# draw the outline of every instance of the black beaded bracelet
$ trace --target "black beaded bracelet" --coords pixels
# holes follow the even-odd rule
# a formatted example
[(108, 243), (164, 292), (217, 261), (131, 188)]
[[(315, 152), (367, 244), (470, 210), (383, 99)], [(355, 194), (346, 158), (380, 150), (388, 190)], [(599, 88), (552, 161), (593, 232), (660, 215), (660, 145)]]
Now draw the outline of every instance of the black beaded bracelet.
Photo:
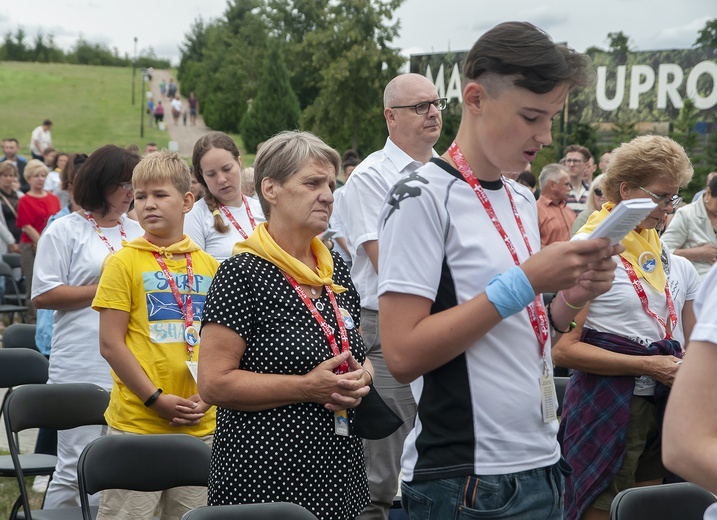
[(159, 397), (163, 392), (162, 388), (158, 388), (144, 403), (145, 408), (146, 407), (150, 407)]
[(576, 321), (571, 321), (568, 326), (568, 330), (561, 330), (557, 328), (553, 320), (551, 312), (551, 307), (554, 300), (551, 300), (546, 307), (548, 320), (551, 327), (557, 332), (561, 334), (565, 334), (571, 332), (576, 326)]

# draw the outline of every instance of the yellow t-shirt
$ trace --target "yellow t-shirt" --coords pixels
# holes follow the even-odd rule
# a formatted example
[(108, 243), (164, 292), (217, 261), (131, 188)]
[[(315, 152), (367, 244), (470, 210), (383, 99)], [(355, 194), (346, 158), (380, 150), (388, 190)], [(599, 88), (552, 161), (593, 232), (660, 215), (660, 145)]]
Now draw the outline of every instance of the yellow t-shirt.
[[(124, 311), (130, 314), (125, 342), (153, 384), (167, 393), (187, 398), (198, 393), (197, 386), (186, 364), (189, 358), (184, 337), (184, 320), (164, 274), (151, 251), (137, 249), (130, 241), (124, 248), (113, 255), (106, 262), (92, 306), (96, 310), (104, 308)], [(184, 433), (196, 436), (213, 434), (216, 423), (215, 407), (210, 408), (197, 426), (171, 426), (127, 387), (112, 370), (113, 385), (109, 406), (105, 414), (108, 425), (123, 431), (146, 434), (163, 433)], [(191, 253), (194, 275), (194, 283), (191, 292), (195, 327), (199, 328), (207, 292), (218, 267), (218, 262), (204, 251), (196, 250)], [(183, 301), (188, 293), (186, 261), (182, 254), (180, 258), (164, 259), (177, 284)], [(193, 360), (198, 359), (200, 345), (196, 345)]]

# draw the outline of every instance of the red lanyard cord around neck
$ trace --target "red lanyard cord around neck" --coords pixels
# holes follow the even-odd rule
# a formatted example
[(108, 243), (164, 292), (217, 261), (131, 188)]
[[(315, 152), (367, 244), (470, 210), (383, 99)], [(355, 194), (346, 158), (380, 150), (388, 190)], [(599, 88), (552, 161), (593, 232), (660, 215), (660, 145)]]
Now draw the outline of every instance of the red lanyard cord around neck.
[(194, 281), (193, 266), (191, 253), (184, 253), (187, 269), (187, 282), (188, 290), (185, 301), (183, 301), (176, 282), (160, 253), (153, 251), (153, 254), (167, 281), (176, 303), (184, 319), (185, 325), (185, 342), (190, 361), (191, 361), (194, 353), (194, 346), (196, 345), (198, 337), (193, 325), (193, 315), (192, 292)]
[[(105, 244), (111, 253), (115, 253), (115, 250), (93, 216), (90, 211), (83, 211), (84, 216), (88, 222), (92, 225), (100, 238)], [(121, 219), (118, 219), (119, 230), (121, 235), (122, 240), (126, 241), (127, 237)]]
[(649, 302), (645, 291), (634, 269), (628, 260), (620, 256), (622, 262), (633, 287), (639, 298), (644, 311), (651, 317), (657, 320), (665, 332), (665, 339), (672, 339), (672, 334), (677, 324), (677, 315), (676, 311), (669, 287), (669, 282), (666, 282), (665, 289), (665, 295), (667, 303), (669, 315), (669, 322), (666, 322), (662, 317), (658, 315), (649, 308)]
[[(226, 206), (222, 204), (218, 204), (220, 208), (230, 222), (243, 238), (247, 240), (248, 235), (239, 224)], [(252, 230), (256, 227), (256, 223), (252, 213), (249, 207), (248, 201), (246, 196), (242, 194), (243, 205), (244, 205), (247, 215), (249, 219)]]
[[(339, 356), (342, 352), (346, 352), (350, 349), (347, 331), (333, 291), (330, 286), (324, 286), (327, 294), (331, 303), (336, 317), (341, 343), (341, 349), (340, 351), (336, 339), (335, 331), (328, 324), (306, 293), (296, 280), (287, 273), (282, 271), (283, 275), (292, 286), (312, 315), (314, 319), (318, 322), (328, 342), (334, 356)], [(344, 361), (335, 371), (338, 374), (342, 374), (348, 371), (348, 361)]]
[[(516, 266), (521, 264), (515, 248), (510, 238), (500, 222), (487, 195), (474, 174), (472, 169), (464, 157), (454, 140), (448, 151), (452, 159), (460, 173), (476, 194), (495, 228), (499, 233), (511, 255)], [(542, 304), (541, 295), (536, 295), (533, 304), (526, 307), (531, 324), (539, 344), (541, 358), (545, 358), (545, 346), (547, 342), (549, 331), (547, 316)], [(533, 251), (523, 224), (509, 188), (503, 184), (517, 225), (529, 254), (533, 255)]]

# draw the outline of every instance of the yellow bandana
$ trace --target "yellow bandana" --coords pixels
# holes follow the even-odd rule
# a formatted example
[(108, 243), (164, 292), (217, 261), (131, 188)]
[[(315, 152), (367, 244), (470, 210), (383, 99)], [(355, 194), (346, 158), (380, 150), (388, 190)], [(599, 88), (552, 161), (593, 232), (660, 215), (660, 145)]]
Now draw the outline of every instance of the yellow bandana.
[(233, 254), (248, 252), (266, 260), (291, 276), (300, 284), (312, 286), (321, 286), (330, 285), (334, 292), (339, 294), (344, 292), (348, 289), (333, 283), (333, 259), (330, 252), (318, 238), (313, 239), (310, 246), (317, 262), (316, 272), (312, 271), (309, 267), (284, 251), (274, 240), (267, 231), (266, 223), (260, 223), (246, 240), (237, 243), (233, 249)]
[[(632, 230), (621, 242), (627, 249), (619, 255), (629, 262), (635, 271), (638, 278), (643, 278), (656, 290), (663, 294), (666, 284), (666, 277), (661, 260), (662, 249), (658, 233), (653, 229), (644, 229), (639, 232)], [(600, 211), (593, 212), (584, 226), (577, 233), (586, 234), (591, 233), (616, 205), (611, 202), (606, 202)]]
[(158, 246), (148, 241), (143, 237), (139, 237), (126, 244), (123, 244), (123, 246), (133, 247), (140, 250), (156, 252), (170, 260), (175, 254), (191, 253), (200, 249), (198, 245), (192, 241), (188, 235), (184, 235), (182, 240), (167, 247)]

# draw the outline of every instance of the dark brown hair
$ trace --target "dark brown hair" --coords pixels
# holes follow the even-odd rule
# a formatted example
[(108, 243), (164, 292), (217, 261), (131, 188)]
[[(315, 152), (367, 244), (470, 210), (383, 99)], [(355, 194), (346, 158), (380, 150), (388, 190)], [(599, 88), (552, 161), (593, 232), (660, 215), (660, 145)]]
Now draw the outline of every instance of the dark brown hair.
[(109, 192), (120, 184), (131, 181), (133, 170), (139, 162), (138, 155), (116, 145), (105, 145), (94, 152), (88, 157), (80, 170), (76, 173), (73, 185), (73, 196), (76, 204), (87, 211), (98, 212), (103, 215), (107, 214), (110, 208), (106, 198)]
[(513, 84), (527, 89), (536, 94), (543, 94), (551, 91), (560, 84), (567, 84), (569, 88), (587, 85), (590, 79), (588, 68), (588, 57), (564, 45), (554, 43), (548, 34), (532, 24), (525, 22), (505, 22), (494, 27), (478, 39), (466, 58), (463, 68), (464, 82), (477, 80), (486, 73), (501, 76), (515, 76)]

